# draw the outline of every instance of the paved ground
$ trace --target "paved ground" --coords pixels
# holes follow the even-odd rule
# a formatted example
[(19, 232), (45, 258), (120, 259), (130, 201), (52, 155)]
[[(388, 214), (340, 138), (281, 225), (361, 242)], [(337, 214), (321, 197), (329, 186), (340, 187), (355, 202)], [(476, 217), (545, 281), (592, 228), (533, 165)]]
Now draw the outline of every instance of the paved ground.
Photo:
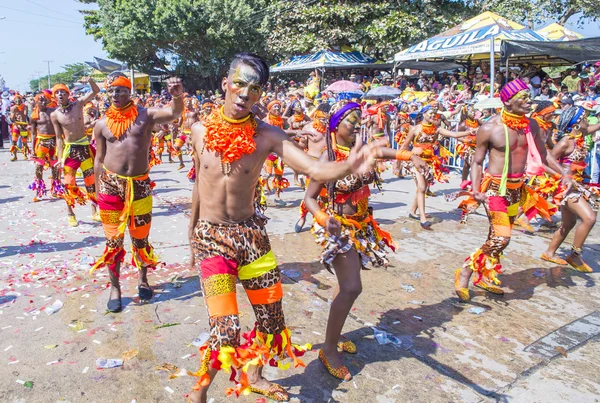
[[(316, 357), (322, 340), (335, 279), (317, 261), (319, 251), (308, 231), (296, 235), (292, 230), (302, 192), (292, 187), (284, 194), (289, 207), (269, 207), (269, 232), (284, 275), (285, 313), (296, 342), (314, 344), (314, 350), (304, 358), (308, 368), (283, 372), (269, 368), (266, 375), (286, 386), (295, 402), (446, 402), (450, 401), (571, 402), (600, 401), (600, 288), (597, 284), (600, 253), (600, 233), (595, 228), (583, 253), (595, 270), (590, 276), (537, 260), (553, 232), (542, 225), (534, 236), (516, 230), (505, 260), (506, 274), (502, 277), (507, 294), (497, 298), (476, 290), (471, 304), (458, 303), (453, 291), (453, 272), (484, 239), (488, 226), (484, 216), (474, 215), (468, 227), (458, 224), (459, 212), (441, 197), (426, 199), (434, 219), (433, 231), (424, 231), (406, 215), (414, 188), (412, 181), (386, 177), (383, 193), (372, 196), (376, 217), (400, 245), (389, 268), (363, 271), (364, 290), (345, 326), (345, 335), (356, 342), (360, 353), (345, 358), (354, 380), (341, 384), (328, 375)], [(33, 178), (33, 165), (22, 160), (11, 163), (6, 150), (0, 150), (0, 361), (0, 401), (17, 402), (85, 401), (144, 402), (181, 401), (194, 382), (184, 371), (198, 369), (197, 349), (191, 342), (207, 330), (207, 316), (196, 273), (188, 269), (187, 227), (191, 185), (173, 163), (155, 167), (151, 175), (156, 182), (152, 241), (165, 264), (150, 275), (157, 293), (149, 304), (140, 305), (136, 295), (136, 272), (128, 267), (123, 276), (125, 311), (119, 314), (104, 313), (109, 291), (107, 273), (88, 274), (89, 265), (103, 250), (103, 234), (100, 225), (91, 221), (89, 207), (77, 208), (80, 227), (68, 228), (62, 200), (47, 200), (34, 204), (27, 186)], [(118, 358), (127, 352), (134, 356), (117, 369), (96, 369), (96, 358)], [(401, 346), (377, 344), (371, 327), (387, 331), (401, 339)], [(213, 402), (231, 401), (222, 392), (229, 384), (225, 375), (219, 376), (212, 390)], [(244, 330), (253, 325), (253, 316), (246, 296), (239, 296)], [(439, 195), (457, 188), (458, 177), (453, 174), (451, 184), (435, 187)], [(157, 369), (165, 364), (175, 365), (183, 375), (170, 379), (171, 372)], [(49, 316), (46, 311), (57, 299), (65, 303), (61, 310)], [(259, 395), (242, 396), (239, 402), (256, 402)]]

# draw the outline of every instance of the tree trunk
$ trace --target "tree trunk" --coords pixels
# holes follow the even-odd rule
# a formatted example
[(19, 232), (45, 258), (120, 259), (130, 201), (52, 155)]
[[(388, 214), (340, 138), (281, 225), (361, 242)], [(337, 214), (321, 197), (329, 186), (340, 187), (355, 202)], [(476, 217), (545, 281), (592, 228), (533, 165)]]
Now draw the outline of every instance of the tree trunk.
[(578, 12), (577, 11), (577, 10), (573, 8), (569, 8), (561, 17), (559, 21), (558, 22), (559, 24), (564, 26), (569, 18)]

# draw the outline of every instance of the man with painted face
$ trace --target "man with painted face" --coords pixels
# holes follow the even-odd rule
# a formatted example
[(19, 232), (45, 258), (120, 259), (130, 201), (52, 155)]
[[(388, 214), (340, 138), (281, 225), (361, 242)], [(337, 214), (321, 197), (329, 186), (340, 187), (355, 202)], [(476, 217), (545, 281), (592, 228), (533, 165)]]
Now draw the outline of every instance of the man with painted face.
[[(528, 217), (538, 214), (549, 219), (548, 209), (552, 207), (524, 184), (526, 167), (531, 168), (533, 164), (542, 165), (553, 175), (564, 170), (553, 157), (547, 158), (547, 153), (537, 120), (526, 118), (532, 107), (529, 89), (525, 82), (517, 79), (504, 86), (500, 92), (500, 98), (504, 105), (501, 114), (493, 117), (477, 130), (476, 149), (471, 168), (472, 194), (474, 201), (484, 205), (490, 222), (490, 229), (486, 242), (465, 260), (465, 264), (455, 272), (455, 292), (462, 301), (470, 301), (468, 282), (475, 271), (474, 285), (494, 294), (503, 295), (497, 275), (502, 273), (500, 257), (510, 241), (512, 226), (521, 206)], [(483, 174), (483, 162), (489, 153), (488, 170)], [(570, 188), (570, 180), (566, 177), (566, 185)]]
[[(209, 315), (210, 338), (200, 349), (201, 367), (195, 374), (199, 379), (190, 396), (192, 402), (206, 402), (208, 389), (218, 369), (235, 370), (238, 374), (235, 387), (227, 392), (238, 395), (247, 390), (281, 401), (288, 400), (287, 392), (280, 386), (269, 382), (262, 377), (262, 367), (267, 364), (276, 365), (286, 358), (292, 358), (295, 367), (304, 364), (297, 358), (311, 346), (298, 346), (291, 343), (291, 332), (286, 326), (282, 309), (283, 292), (278, 266), (267, 235), (264, 217), (255, 213), (254, 196), (263, 165), (271, 152), (281, 156), (285, 164), (322, 182), (342, 177), (352, 172), (364, 172), (370, 169), (378, 147), (377, 143), (364, 146), (359, 142), (344, 162), (317, 162), (306, 155), (283, 130), (256, 119), (251, 112), (253, 106), (258, 102), (269, 77), (268, 65), (261, 57), (243, 52), (232, 61), (228, 76), (222, 79), (222, 88), (225, 93), (225, 105), (215, 109), (205, 121), (197, 123), (192, 127), (192, 142), (197, 175), (193, 192), (189, 234), (192, 253), (192, 266), (198, 268)], [(236, 295), (236, 282), (239, 278), (254, 309), (258, 326), (251, 331), (247, 344), (240, 344), (240, 325)]]
[(32, 200), (35, 202), (40, 201), (47, 191), (43, 178), (43, 171), (45, 166), (49, 165), (52, 171), (51, 194), (53, 197), (62, 196), (64, 190), (60, 182), (57, 168), (56, 167), (57, 160), (56, 155), (56, 137), (53, 125), (51, 121), (50, 116), (54, 109), (47, 106), (51, 101), (50, 96), (44, 92), (35, 95), (35, 101), (36, 105), (32, 112), (30, 121), (31, 121), (32, 138), (34, 147), (35, 177), (34, 182), (28, 187), (37, 193)]
[[(57, 137), (57, 153), (59, 160), (56, 165), (57, 169), (62, 169), (64, 177), (63, 181), (64, 188), (63, 197), (67, 204), (69, 225), (75, 227), (79, 225), (73, 210), (76, 203), (84, 205), (88, 199), (92, 202), (92, 219), (99, 221), (96, 211), (96, 196), (94, 182), (93, 149), (90, 145), (89, 139), (85, 131), (83, 107), (94, 98), (100, 90), (92, 78), (82, 80), (90, 84), (92, 91), (74, 101), (70, 101), (70, 93), (67, 86), (63, 84), (56, 84), (52, 89), (52, 93), (57, 102), (57, 107), (50, 116)], [(76, 184), (76, 173), (79, 168), (82, 172), (86, 191), (82, 191)]]
[(100, 215), (106, 238), (106, 245), (104, 253), (95, 263), (91, 271), (104, 266), (109, 268), (111, 291), (107, 307), (110, 312), (119, 312), (122, 308), (120, 284), (119, 280), (120, 268), (125, 256), (124, 243), (125, 228), (129, 228), (132, 244), (132, 263), (139, 269), (138, 292), (140, 300), (150, 300), (153, 293), (147, 278), (147, 269), (157, 265), (157, 259), (148, 239), (151, 225), (152, 211), (152, 185), (148, 175), (149, 167), (149, 150), (152, 139), (152, 129), (155, 124), (167, 123), (179, 117), (183, 110), (183, 100), (181, 79), (175, 78), (167, 79), (167, 88), (173, 98), (169, 106), (162, 108), (144, 108), (136, 106), (131, 99), (131, 81), (119, 72), (107, 78), (106, 87), (112, 103), (105, 115), (94, 127), (97, 150), (94, 165)]
[(28, 145), (28, 139), (29, 133), (27, 129), (28, 119), (28, 107), (23, 102), (23, 97), (18, 93), (14, 98), (15, 105), (10, 108), (10, 118), (13, 123), (12, 126), (12, 145), (10, 149), (12, 156), (11, 161), (17, 160), (18, 143), (19, 137), (21, 138), (22, 146), (21, 150), (26, 160), (30, 151)]

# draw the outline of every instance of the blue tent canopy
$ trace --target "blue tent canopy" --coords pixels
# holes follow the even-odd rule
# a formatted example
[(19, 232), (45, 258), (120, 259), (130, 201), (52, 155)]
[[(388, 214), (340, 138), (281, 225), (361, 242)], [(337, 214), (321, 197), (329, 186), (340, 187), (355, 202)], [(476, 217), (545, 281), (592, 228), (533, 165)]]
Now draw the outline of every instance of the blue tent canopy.
[(277, 63), (270, 68), (270, 72), (275, 73), (304, 70), (312, 70), (318, 68), (330, 69), (359, 68), (391, 68), (393, 64), (379, 61), (373, 57), (357, 51), (352, 51), (348, 52), (328, 50), (324, 50), (310, 54), (293, 56), (291, 59)]

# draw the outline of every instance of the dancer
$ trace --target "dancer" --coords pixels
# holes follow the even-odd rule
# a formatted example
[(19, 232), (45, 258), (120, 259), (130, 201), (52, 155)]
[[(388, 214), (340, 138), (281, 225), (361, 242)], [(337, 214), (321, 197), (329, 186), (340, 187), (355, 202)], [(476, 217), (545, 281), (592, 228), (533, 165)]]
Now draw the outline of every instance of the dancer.
[[(315, 218), (313, 230), (318, 242), (324, 249), (320, 260), (330, 272), (332, 266), (338, 279), (338, 286), (331, 305), (323, 348), (319, 352), (320, 360), (334, 377), (347, 381), (351, 379), (351, 375), (338, 354), (337, 347), (349, 353), (356, 353), (356, 347), (352, 341), (340, 337), (344, 323), (354, 302), (362, 290), (360, 272), (369, 262), (374, 266), (387, 266), (386, 249), (396, 250), (390, 234), (380, 229), (378, 224), (373, 217), (372, 207), (369, 207), (370, 184), (376, 179), (375, 169), (361, 175), (349, 175), (342, 179), (328, 183), (312, 178), (304, 199), (309, 210)], [(326, 136), (326, 152), (320, 157), (320, 161), (345, 162), (351, 150), (360, 145), (361, 111), (359, 103), (349, 102), (333, 113), (329, 121), (329, 131)], [(378, 150), (376, 158), (387, 160), (411, 160), (417, 170), (426, 168), (425, 162), (412, 152), (383, 147)], [(326, 189), (328, 199), (327, 212), (323, 211), (318, 199), (323, 189)]]
[(43, 171), (46, 166), (50, 167), (52, 174), (52, 180), (50, 189), (52, 197), (58, 197), (63, 195), (64, 191), (63, 187), (59, 179), (58, 170), (55, 166), (57, 162), (56, 151), (56, 137), (53, 125), (51, 121), (50, 116), (54, 109), (47, 106), (50, 101), (50, 97), (46, 93), (42, 92), (35, 96), (36, 106), (32, 112), (30, 121), (31, 125), (34, 152), (35, 172), (35, 177), (34, 182), (28, 187), (36, 192), (33, 201), (36, 202), (40, 201), (47, 191), (45, 183), (43, 179)]
[(12, 144), (9, 152), (12, 154), (11, 161), (17, 161), (18, 142), (20, 137), (22, 143), (21, 152), (23, 153), (24, 159), (27, 159), (30, 152), (28, 144), (28, 139), (29, 133), (27, 129), (28, 121), (28, 108), (23, 102), (22, 95), (18, 94), (14, 97), (15, 105), (10, 108), (10, 118), (13, 123), (12, 126)]
[(468, 181), (472, 159), (476, 148), (476, 133), (481, 124), (479, 120), (475, 118), (475, 110), (473, 105), (469, 105), (465, 107), (466, 109), (465, 119), (458, 127), (459, 130), (474, 130), (473, 134), (467, 136), (459, 139), (456, 148), (456, 152), (461, 158), (463, 162), (462, 174), (462, 181), (459, 187), (464, 190), (470, 185), (470, 181)]
[[(283, 190), (289, 187), (289, 181), (283, 177), (284, 171), (284, 165), (282, 159), (277, 154), (271, 153), (265, 162), (264, 168), (267, 175), (262, 182), (263, 182), (268, 191), (275, 190), (275, 203), (281, 206), (285, 206), (285, 202), (281, 198), (281, 194)], [(269, 103), (266, 108), (268, 112), (267, 117), (267, 123), (284, 130), (284, 122), (281, 116), (282, 110), (282, 106), (281, 102), (274, 100)], [(273, 178), (270, 182), (271, 176)]]
[[(81, 81), (89, 83), (92, 90), (78, 100), (70, 101), (70, 93), (67, 86), (63, 84), (56, 84), (52, 89), (53, 97), (58, 101), (58, 106), (50, 116), (57, 138), (57, 151), (60, 159), (56, 167), (63, 170), (63, 184), (64, 188), (63, 197), (67, 205), (69, 225), (75, 227), (79, 225), (73, 210), (75, 203), (84, 205), (88, 199), (92, 202), (92, 219), (96, 221), (101, 220), (96, 211), (96, 197), (94, 181), (94, 151), (86, 134), (84, 124), (83, 108), (100, 90), (92, 78), (85, 78)], [(76, 185), (76, 173), (78, 169), (82, 171), (86, 191), (85, 193)]]
[[(429, 166), (425, 169), (416, 169), (413, 165), (411, 160), (404, 163), (405, 168), (410, 171), (416, 184), (416, 194), (409, 215), (410, 218), (420, 221), (421, 227), (425, 229), (430, 229), (432, 223), (428, 221), (425, 211), (425, 195), (436, 196), (428, 190), (434, 184), (434, 179), (440, 182), (449, 182), (445, 174), (448, 170), (443, 166), (451, 154), (447, 149), (440, 145), (438, 137), (443, 136), (457, 138), (463, 137), (474, 133), (473, 128), (467, 131), (453, 132), (435, 125), (434, 122), (435, 112), (430, 105), (427, 105), (420, 110), (419, 115), (423, 120), (410, 130), (400, 150), (408, 150), (414, 139), (414, 146), (423, 150), (421, 157)], [(417, 217), (417, 209), (420, 213)]]
[[(559, 136), (563, 136), (552, 151), (553, 156), (563, 164), (566, 172), (573, 176), (574, 182), (573, 187), (562, 192), (560, 196), (561, 201), (561, 215), (562, 219), (560, 228), (556, 231), (548, 247), (541, 257), (544, 260), (559, 264), (568, 264), (576, 270), (585, 273), (589, 273), (593, 270), (582, 258), (582, 249), (586, 239), (596, 222), (598, 208), (600, 207), (600, 195), (595, 187), (590, 187), (583, 183), (584, 171), (587, 165), (585, 161), (589, 151), (585, 141), (585, 136), (600, 129), (600, 124), (588, 125), (586, 112), (582, 107), (574, 106), (563, 111), (558, 124)], [(555, 255), (557, 250), (577, 223), (577, 217), (583, 221), (576, 228), (570, 255), (564, 260)]]
[(125, 258), (124, 241), (125, 230), (128, 226), (132, 244), (132, 264), (139, 269), (138, 292), (140, 300), (150, 300), (153, 293), (147, 278), (147, 270), (156, 266), (157, 258), (148, 239), (151, 226), (152, 212), (152, 185), (148, 175), (149, 165), (148, 157), (151, 140), (151, 131), (156, 123), (166, 123), (181, 115), (183, 108), (182, 89), (181, 79), (170, 77), (167, 81), (167, 89), (173, 98), (172, 104), (164, 108), (152, 108), (146, 109), (136, 106), (131, 99), (132, 82), (120, 73), (114, 73), (107, 78), (106, 87), (112, 103), (105, 116), (96, 124), (94, 131), (97, 147), (94, 171), (96, 179), (100, 215), (106, 238), (106, 245), (103, 255), (94, 263), (91, 272), (106, 265), (109, 269), (111, 291), (107, 307), (110, 312), (120, 312), (122, 308), (121, 293), (119, 278), (121, 264)]
[[(470, 301), (468, 282), (475, 271), (474, 285), (494, 294), (502, 295), (504, 291), (499, 287), (501, 283), (497, 276), (502, 273), (501, 256), (510, 241), (512, 225), (521, 205), (527, 215), (539, 213), (547, 216), (548, 203), (524, 185), (524, 173), (528, 158), (528, 152), (532, 155), (530, 163), (534, 160), (552, 171), (561, 172), (562, 168), (554, 158), (546, 158), (547, 154), (537, 123), (524, 116), (531, 111), (531, 101), (527, 84), (518, 79), (507, 83), (499, 93), (504, 106), (501, 114), (492, 118), (478, 130), (476, 151), (471, 169), (473, 196), (476, 202), (484, 205), (490, 224), (488, 238), (484, 244), (466, 259), (465, 264), (455, 272), (455, 292), (462, 301)], [(489, 151), (488, 171), (482, 176), (483, 162)], [(570, 184), (570, 179), (564, 178), (566, 184)]]
[[(328, 104), (319, 104), (315, 112), (313, 121), (303, 129), (307, 136), (307, 155), (314, 160), (317, 161), (326, 149), (326, 140), (325, 138), (329, 121), (329, 112), (332, 107)], [(309, 212), (304, 200), (302, 200), (299, 210), (300, 210), (300, 216), (294, 227), (296, 233), (301, 232), (306, 221), (306, 217)], [(306, 187), (308, 187), (310, 180), (309, 176), (306, 179)], [(321, 200), (326, 199), (326, 194), (321, 195)]]
[[(282, 156), (286, 163), (317, 180), (326, 181), (370, 169), (377, 148), (376, 144), (356, 148), (344, 162), (315, 162), (295, 146), (286, 133), (280, 129), (256, 120), (250, 111), (259, 98), (268, 79), (268, 66), (264, 60), (255, 55), (244, 53), (237, 55), (231, 64), (228, 76), (223, 78), (222, 87), (225, 93), (225, 105), (215, 111), (202, 123), (195, 124), (192, 129), (192, 137), (197, 175), (193, 194), (189, 237), (193, 253), (192, 264), (199, 269), (202, 287), (210, 317), (211, 336), (207, 344), (200, 348), (201, 368), (194, 374), (200, 378), (189, 398), (194, 402), (206, 402), (208, 389), (218, 369), (235, 370), (239, 377), (236, 387), (227, 392), (238, 394), (247, 389), (279, 401), (289, 399), (285, 389), (262, 378), (260, 369), (268, 363), (275, 366), (285, 358), (292, 358), (295, 366), (304, 365), (298, 358), (309, 346), (300, 347), (292, 344), (290, 330), (286, 327), (282, 307), (283, 294), (278, 266), (267, 235), (264, 218), (255, 214), (254, 193), (264, 162), (272, 151)], [(257, 326), (249, 335), (248, 344), (240, 344), (240, 326), (236, 297), (236, 281), (239, 277), (256, 314)]]

